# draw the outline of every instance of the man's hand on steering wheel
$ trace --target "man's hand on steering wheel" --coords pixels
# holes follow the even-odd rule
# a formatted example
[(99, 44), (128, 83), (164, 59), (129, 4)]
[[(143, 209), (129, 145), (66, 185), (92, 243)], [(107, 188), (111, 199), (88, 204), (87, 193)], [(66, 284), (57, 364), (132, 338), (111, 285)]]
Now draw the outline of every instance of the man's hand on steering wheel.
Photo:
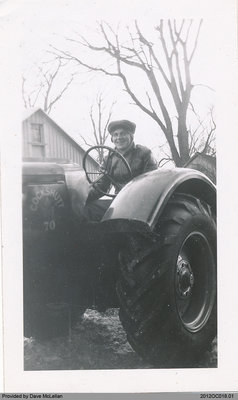
[[(118, 151), (107, 146), (94, 146), (89, 149), (86, 152), (83, 159), (83, 168), (85, 172), (88, 181), (94, 188), (96, 190), (101, 194), (114, 198), (117, 195), (109, 193), (112, 184), (116, 189), (120, 190), (123, 187), (118, 183), (110, 176), (110, 172), (112, 157), (115, 156), (121, 159), (129, 173), (132, 179), (132, 174), (131, 169), (126, 159)], [(105, 165), (98, 171), (93, 172), (88, 170), (87, 165), (87, 160), (90, 153), (99, 149), (103, 149), (109, 151), (106, 160)], [(104, 177), (110, 182), (110, 186), (108, 190), (104, 191), (98, 184)]]

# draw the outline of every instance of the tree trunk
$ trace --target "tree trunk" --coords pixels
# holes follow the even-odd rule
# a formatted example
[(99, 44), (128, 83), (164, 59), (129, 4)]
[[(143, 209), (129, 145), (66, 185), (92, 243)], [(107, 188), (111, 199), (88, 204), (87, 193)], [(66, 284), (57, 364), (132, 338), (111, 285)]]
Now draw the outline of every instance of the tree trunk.
[(189, 159), (189, 149), (188, 134), (186, 120), (186, 111), (184, 111), (179, 114), (178, 121), (178, 145), (179, 149), (181, 166), (183, 166)]
[(173, 131), (171, 129), (170, 131), (166, 130), (167, 131), (164, 131), (165, 136), (170, 148), (171, 153), (173, 161), (174, 161), (175, 165), (175, 166), (180, 167), (184, 164), (182, 162), (180, 156), (178, 152), (175, 144), (173, 135)]

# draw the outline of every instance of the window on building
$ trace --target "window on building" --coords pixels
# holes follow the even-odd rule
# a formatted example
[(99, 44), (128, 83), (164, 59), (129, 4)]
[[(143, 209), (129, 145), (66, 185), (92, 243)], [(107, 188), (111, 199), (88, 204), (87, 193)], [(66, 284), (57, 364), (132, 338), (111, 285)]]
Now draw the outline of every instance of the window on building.
[(31, 125), (31, 134), (32, 144), (43, 144), (44, 139), (43, 136), (43, 124), (39, 124), (33, 123)]
[(35, 158), (44, 158), (45, 154), (45, 148), (44, 137), (43, 124), (32, 123), (31, 126), (31, 137), (32, 153), (32, 157)]

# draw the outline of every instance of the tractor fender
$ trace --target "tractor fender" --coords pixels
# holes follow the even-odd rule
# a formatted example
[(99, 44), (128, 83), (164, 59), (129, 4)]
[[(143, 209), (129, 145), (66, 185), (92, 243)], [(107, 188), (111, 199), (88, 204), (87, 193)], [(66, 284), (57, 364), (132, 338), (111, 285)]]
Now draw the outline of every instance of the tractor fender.
[(143, 174), (135, 178), (126, 185), (119, 193), (106, 212), (102, 220), (102, 224), (107, 225), (109, 229), (113, 226), (120, 226), (120, 230), (123, 230), (123, 225), (125, 230), (130, 230), (129, 227), (133, 230), (143, 229), (148, 231), (152, 231), (168, 201), (175, 192), (190, 194), (208, 203), (215, 215), (216, 210), (216, 190), (214, 184), (202, 173), (193, 169), (181, 168), (175, 168), (173, 169), (163, 169), (157, 170)]

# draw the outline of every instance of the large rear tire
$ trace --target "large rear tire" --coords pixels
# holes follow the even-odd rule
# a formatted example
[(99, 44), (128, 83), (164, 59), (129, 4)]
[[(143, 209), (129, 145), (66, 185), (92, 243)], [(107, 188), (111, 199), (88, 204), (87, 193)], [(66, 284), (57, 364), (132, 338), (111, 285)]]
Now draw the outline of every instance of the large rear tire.
[(214, 217), (209, 206), (193, 196), (182, 194), (176, 194), (169, 201), (156, 227), (154, 240), (136, 237), (128, 239), (127, 245), (120, 254), (120, 261), (121, 275), (117, 285), (117, 291), (120, 303), (120, 317), (131, 345), (142, 357), (152, 362), (155, 366), (166, 367), (192, 367), (199, 358), (210, 346), (216, 334), (216, 227)]

